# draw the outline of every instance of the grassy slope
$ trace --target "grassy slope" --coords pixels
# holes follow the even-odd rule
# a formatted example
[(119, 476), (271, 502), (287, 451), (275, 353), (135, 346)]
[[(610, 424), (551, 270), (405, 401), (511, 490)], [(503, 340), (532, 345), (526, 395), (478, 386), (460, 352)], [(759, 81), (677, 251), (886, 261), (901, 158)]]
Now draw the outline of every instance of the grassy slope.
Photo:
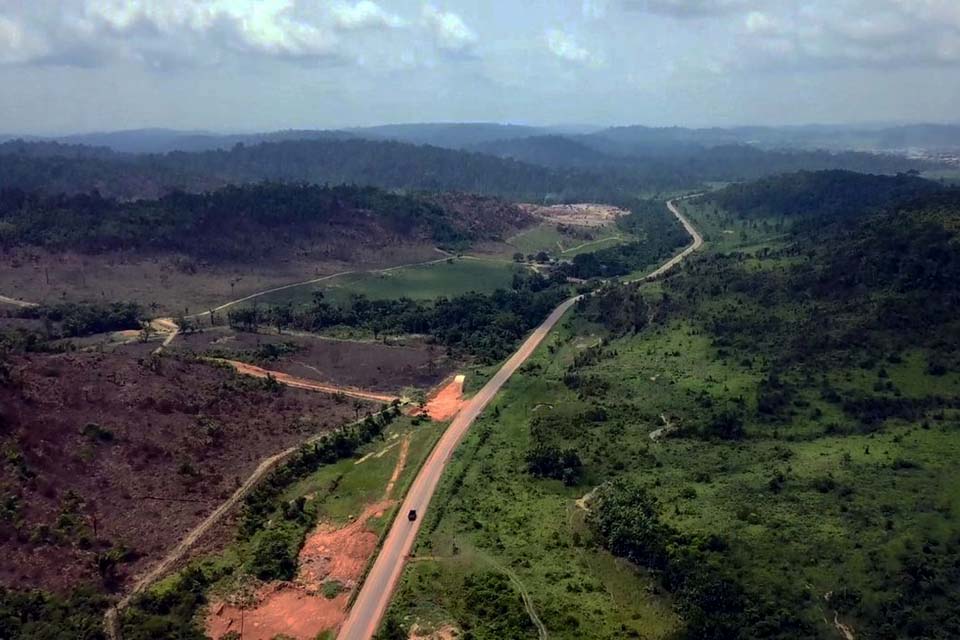
[[(345, 525), (368, 505), (383, 500), (385, 490), (398, 459), (401, 439), (409, 436), (411, 441), (406, 464), (397, 481), (392, 494), (394, 500), (404, 494), (419, 468), (443, 431), (445, 424), (433, 422), (414, 425), (409, 418), (402, 418), (385, 430), (384, 437), (362, 447), (356, 456), (318, 467), (315, 472), (291, 485), (276, 500), (277, 505), (289, 504), (301, 497), (311, 496), (307, 503), (310, 516), (317, 521)], [(186, 568), (163, 579), (149, 590), (149, 595), (158, 602), (182, 597), (184, 576), (198, 569), (210, 584), (206, 590), (207, 598), (242, 592), (257, 584), (245, 568), (253, 552), (254, 541), (240, 538), (218, 553), (196, 559)], [(375, 533), (382, 534), (394, 516), (394, 509), (389, 509), (382, 517), (369, 519), (368, 523)], [(172, 615), (192, 615), (198, 627), (202, 627), (201, 616), (205, 609), (201, 606)], [(148, 632), (142, 625), (133, 629), (134, 635)], [(374, 454), (360, 464), (356, 464), (359, 459), (370, 453)]]
[[(650, 638), (665, 637), (677, 624), (667, 598), (649, 595), (656, 587), (652, 579), (628, 569), (619, 561), (585, 543), (589, 535), (583, 523), (583, 512), (573, 504), (585, 490), (584, 486), (568, 488), (556, 481), (532, 481), (521, 471), (528, 442), (526, 418), (537, 411), (550, 411), (549, 404), (566, 411), (586, 408), (558, 379), (579, 348), (597, 341), (587, 336), (577, 338), (576, 331), (564, 326), (540, 348), (525, 369), (510, 380), (497, 402), (497, 409), (487, 412), (471, 430), (448, 469), (428, 516), (415, 555), (432, 559), (411, 563), (393, 607), (404, 615), (412, 614), (426, 625), (458, 620), (454, 615), (462, 608), (463, 580), (467, 573), (512, 570), (531, 596), (536, 610), (553, 638), (582, 638), (587, 629), (591, 638), (618, 637), (624, 629), (632, 629)], [(537, 637), (528, 627), (524, 637)]]
[[(952, 516), (960, 506), (958, 412), (949, 408), (916, 421), (890, 420), (877, 432), (860, 432), (835, 404), (820, 397), (818, 381), (790, 378), (797, 386), (796, 410), (786, 422), (774, 426), (748, 418), (748, 440), (729, 442), (674, 437), (652, 443), (648, 433), (661, 425), (661, 413), (677, 424), (695, 425), (705, 418), (704, 396), (715, 406), (734, 405), (741, 396), (751, 416), (764, 372), (763, 360), (719, 351), (701, 328), (680, 317), (608, 343), (608, 357), (582, 371), (608, 382), (609, 390), (586, 402), (564, 386), (561, 379), (575, 353), (597, 342), (598, 329), (575, 317), (540, 349), (531, 368), (511, 380), (493, 408), (475, 425), (447, 472), (420, 539), (417, 554), (430, 559), (409, 566), (391, 613), (410, 622), (473, 624), (479, 638), (484, 626), (466, 615), (465, 575), (492, 570), (488, 557), (518, 574), (553, 638), (662, 637), (680, 624), (668, 601), (645, 573), (626, 568), (592, 545), (574, 500), (605, 479), (630, 476), (649, 488), (661, 501), (662, 519), (686, 534), (723, 533), (729, 543), (725, 564), (753, 598), (790, 609), (820, 637), (835, 638), (834, 611), (858, 632), (876, 633), (879, 613), (907, 586), (917, 556), (949, 558), (956, 550), (959, 530)], [(569, 488), (557, 481), (533, 479), (525, 473), (523, 456), (530, 444), (528, 420), (542, 410), (576, 414), (594, 400), (609, 408), (609, 421), (561, 438), (564, 445), (575, 445), (586, 466), (581, 485)], [(960, 394), (960, 374), (933, 376), (925, 368), (931, 353), (909, 348), (899, 361), (868, 368), (858, 362), (838, 363), (823, 372), (828, 383), (843, 394), (871, 393), (889, 379), (906, 399)], [(768, 258), (762, 249), (780, 246), (782, 234), (775, 220), (742, 222), (708, 209), (691, 211), (713, 251), (744, 251), (743, 270), (775, 271), (787, 268), (792, 258)], [(925, 611), (919, 611), (903, 624), (922, 637), (950, 637), (949, 629), (924, 627)], [(786, 302), (770, 308), (748, 303), (744, 316), (761, 312), (788, 318), (801, 310)], [(929, 610), (951, 606), (932, 577), (924, 599)], [(734, 295), (719, 293), (704, 300), (705, 308), (733, 303)], [(778, 493), (769, 487), (780, 473), (785, 478)], [(651, 301), (660, 297), (660, 286), (646, 289)], [(522, 637), (536, 637), (529, 627)]]
[(314, 291), (321, 291), (334, 301), (347, 301), (352, 294), (360, 294), (372, 299), (389, 299), (406, 297), (417, 300), (428, 300), (443, 296), (451, 297), (474, 291), (487, 294), (499, 288), (509, 288), (513, 275), (518, 270), (517, 266), (505, 261), (456, 258), (433, 264), (401, 268), (385, 272), (349, 274), (315, 284), (296, 287), (260, 297), (256, 300), (257, 304), (305, 303), (311, 301)]
[(630, 235), (613, 225), (594, 229), (586, 229), (582, 231), (584, 237), (577, 237), (568, 233), (562, 233), (555, 224), (542, 223), (510, 238), (506, 243), (525, 255), (538, 253), (544, 251), (554, 258), (570, 259), (576, 255), (614, 246), (629, 239)]

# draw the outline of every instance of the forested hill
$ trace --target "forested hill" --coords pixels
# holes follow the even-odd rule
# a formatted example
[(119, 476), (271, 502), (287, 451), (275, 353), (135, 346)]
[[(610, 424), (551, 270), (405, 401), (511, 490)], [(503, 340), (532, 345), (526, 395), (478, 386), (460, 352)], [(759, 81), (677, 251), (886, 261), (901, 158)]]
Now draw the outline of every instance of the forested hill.
[[(960, 192), (927, 194), (885, 211), (803, 225), (760, 249), (706, 253), (664, 280), (660, 294), (614, 287), (582, 303), (587, 319), (605, 324), (613, 335), (591, 361), (584, 357), (564, 375), (612, 417), (645, 415), (634, 398), (656, 396), (648, 411), (673, 411), (681, 425), (649, 453), (648, 464), (609, 466), (610, 451), (590, 447), (596, 429), (552, 429), (549, 438), (581, 457), (584, 469), (599, 486), (588, 520), (604, 547), (656, 573), (684, 615), (687, 638), (773, 639), (833, 638), (832, 623), (854, 621), (857, 638), (954, 638), (960, 629), (960, 532), (942, 488), (956, 486), (960, 365)], [(650, 369), (635, 363), (666, 351), (667, 371), (697, 387), (646, 386)], [(812, 181), (792, 194), (810, 201), (823, 190)], [(630, 431), (619, 428), (614, 449), (629, 451)], [(859, 178), (834, 176), (833, 187), (858, 184)]]
[(424, 191), (457, 191), (506, 197), (517, 200), (607, 200), (613, 197), (625, 197), (642, 188), (642, 181), (633, 176), (550, 168), (477, 153), (387, 141), (325, 139), (283, 141), (250, 145), (236, 144), (232, 149), (147, 155), (117, 154), (105, 150), (83, 151), (71, 146), (17, 141), (0, 144), (0, 186), (59, 193), (82, 193), (97, 189), (103, 194), (120, 198), (155, 197), (173, 190), (202, 191), (228, 184), (270, 181), (322, 184), (364, 184), (382, 188)]
[(80, 147), (48, 142), (11, 141), (0, 145), (0, 186), (69, 194), (98, 190), (105, 195), (125, 199), (157, 197), (175, 190), (199, 192), (230, 184), (270, 181), (328, 184), (355, 183), (390, 189), (469, 192), (530, 201), (615, 201), (650, 192), (690, 188), (704, 182), (750, 180), (785, 171), (820, 169), (844, 169), (885, 173), (927, 168), (929, 164), (892, 156), (801, 151), (767, 151), (747, 146), (662, 149), (642, 155), (618, 155), (590, 147), (580, 138), (553, 136), (485, 143), (481, 153), (385, 140), (344, 139), (331, 136), (312, 139), (280, 140), (206, 151), (142, 155), (120, 154), (101, 147)]
[(835, 218), (854, 217), (869, 212), (889, 209), (918, 198), (948, 191), (937, 183), (911, 175), (901, 174), (893, 176), (862, 174), (846, 171), (819, 171), (815, 172), (800, 172), (770, 177), (755, 182), (731, 185), (707, 196), (703, 200), (719, 207), (746, 217), (788, 217), (811, 216)]
[(378, 247), (390, 242), (429, 243), (457, 248), (475, 240), (497, 237), (528, 222), (529, 216), (510, 204), (486, 198), (448, 195), (443, 199), (393, 194), (372, 187), (299, 185), (264, 183), (245, 186), (231, 186), (206, 194), (171, 193), (159, 199), (124, 202), (91, 194), (49, 196), (10, 189), (0, 191), (0, 247), (40, 246), (55, 250), (67, 249), (90, 253), (120, 250), (180, 252), (207, 261), (259, 258), (285, 251), (346, 251), (352, 246)]

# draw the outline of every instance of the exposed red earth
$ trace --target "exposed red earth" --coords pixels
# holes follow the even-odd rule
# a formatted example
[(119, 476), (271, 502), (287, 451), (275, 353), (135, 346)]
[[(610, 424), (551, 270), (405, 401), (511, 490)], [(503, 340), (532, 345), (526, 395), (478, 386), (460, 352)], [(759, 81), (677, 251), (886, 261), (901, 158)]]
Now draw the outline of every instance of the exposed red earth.
[(444, 422), (450, 420), (462, 409), (466, 402), (463, 396), (465, 375), (456, 375), (453, 380), (441, 388), (427, 401), (422, 410), (416, 407), (411, 413), (415, 415), (419, 413), (425, 414), (433, 420)]
[(340, 402), (332, 396), (293, 389), (271, 392), (231, 371), (199, 362), (166, 357), (156, 364), (144, 355), (86, 353), (36, 354), (9, 359), (15, 384), (0, 387), (0, 444), (12, 463), (0, 466), (0, 482), (17, 501), (17, 520), (0, 525), (0, 586), (64, 591), (78, 584), (101, 581), (94, 558), (109, 547), (128, 549), (130, 561), (121, 563), (109, 587), (123, 590), (131, 578), (150, 569), (234, 492), (264, 459), (356, 418), (353, 402)]

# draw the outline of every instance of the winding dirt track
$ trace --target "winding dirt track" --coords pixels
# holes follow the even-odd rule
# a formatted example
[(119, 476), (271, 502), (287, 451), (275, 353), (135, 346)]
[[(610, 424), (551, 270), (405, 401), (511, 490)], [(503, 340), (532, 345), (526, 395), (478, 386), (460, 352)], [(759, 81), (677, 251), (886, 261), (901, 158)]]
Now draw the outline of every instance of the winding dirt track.
[(232, 366), (238, 373), (258, 378), (272, 377), (278, 382), (286, 386), (335, 395), (339, 395), (388, 404), (402, 399), (396, 396), (375, 393), (353, 388), (328, 385), (280, 372), (270, 371), (257, 366), (237, 361), (215, 358), (211, 358), (208, 360)]
[[(377, 558), (366, 579), (347, 619), (337, 636), (338, 640), (369, 640), (375, 633), (386, 611), (429, 504), (444, 470), (456, 448), (472, 424), (511, 376), (530, 356), (568, 310), (584, 296), (576, 296), (561, 303), (497, 372), (489, 382), (469, 401), (448, 427), (411, 486)], [(673, 200), (666, 204), (691, 236), (694, 242), (642, 280), (650, 280), (666, 273), (703, 245), (702, 237), (681, 212)], [(417, 510), (418, 518), (411, 523), (407, 516), (411, 510)]]
[(339, 272), (303, 281), (288, 284), (261, 291), (227, 302), (207, 311), (191, 315), (186, 319), (195, 319), (204, 317), (217, 312), (222, 311), (238, 304), (252, 300), (270, 294), (294, 288), (322, 282), (348, 275), (369, 273), (374, 274), (388, 273), (397, 270), (440, 263), (450, 259), (450, 254), (438, 249), (446, 257), (416, 263), (404, 264), (382, 269), (370, 270), (352, 270)]
[(30, 308), (39, 306), (37, 303), (20, 300), (1, 295), (0, 296), (0, 303), (7, 304), (23, 308)]

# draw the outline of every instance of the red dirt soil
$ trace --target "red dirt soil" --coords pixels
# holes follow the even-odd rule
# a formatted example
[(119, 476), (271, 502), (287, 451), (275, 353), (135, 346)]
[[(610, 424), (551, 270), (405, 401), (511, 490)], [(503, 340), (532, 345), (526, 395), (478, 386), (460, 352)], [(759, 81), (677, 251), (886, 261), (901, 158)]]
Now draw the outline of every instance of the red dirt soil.
[(17, 588), (43, 588), (61, 592), (87, 582), (100, 585), (94, 557), (113, 544), (135, 552), (130, 562), (120, 565), (116, 589), (160, 559), (215, 508), (256, 468), (260, 460), (305, 440), (308, 436), (354, 420), (353, 402), (338, 402), (331, 396), (288, 388), (277, 394), (256, 387), (258, 382), (206, 364), (164, 356), (158, 369), (145, 360), (118, 354), (75, 353), (58, 355), (40, 354), (9, 358), (14, 384), (0, 387), (0, 451), (7, 451), (11, 463), (0, 466), (0, 485), (17, 505), (17, 521), (0, 522), (0, 585)]
[[(425, 405), (423, 412), (433, 420), (443, 422), (452, 419), (466, 403), (463, 394), (465, 376), (457, 374), (451, 382), (439, 390)], [(420, 413), (418, 409), (413, 414)]]
[[(386, 501), (368, 506), (358, 519), (346, 526), (338, 529), (326, 524), (320, 525), (307, 539), (300, 553), (298, 575), (293, 583), (271, 583), (263, 586), (256, 594), (256, 606), (242, 610), (243, 638), (247, 640), (270, 640), (281, 634), (300, 640), (312, 640), (325, 630), (336, 629), (344, 621), (351, 592), (357, 585), (371, 556), (376, 549), (378, 536), (365, 527), (369, 518), (381, 515), (394, 503)], [(240, 631), (241, 608), (223, 602), (211, 604), (204, 628), (207, 636), (216, 640), (231, 631)], [(345, 589), (332, 600), (322, 594), (323, 583), (338, 580)]]
[(335, 395), (339, 393), (351, 397), (388, 404), (397, 399), (397, 397), (369, 392), (349, 387), (339, 387), (324, 385), (308, 380), (280, 372), (267, 370), (250, 364), (228, 360), (215, 360), (233, 367), (239, 373), (257, 378), (265, 379), (271, 376), (281, 384), (295, 388)]
[[(388, 345), (378, 342), (355, 342), (287, 334), (238, 332), (226, 327), (208, 328), (201, 319), (204, 332), (179, 336), (172, 346), (174, 350), (187, 350), (199, 354), (218, 355), (224, 358), (251, 362), (264, 368), (285, 373), (316, 382), (400, 395), (405, 387), (432, 388), (451, 373), (454, 365), (443, 349), (433, 345), (424, 345), (410, 339), (405, 346)], [(253, 359), (258, 349), (268, 345), (291, 343), (299, 350), (272, 360)]]

